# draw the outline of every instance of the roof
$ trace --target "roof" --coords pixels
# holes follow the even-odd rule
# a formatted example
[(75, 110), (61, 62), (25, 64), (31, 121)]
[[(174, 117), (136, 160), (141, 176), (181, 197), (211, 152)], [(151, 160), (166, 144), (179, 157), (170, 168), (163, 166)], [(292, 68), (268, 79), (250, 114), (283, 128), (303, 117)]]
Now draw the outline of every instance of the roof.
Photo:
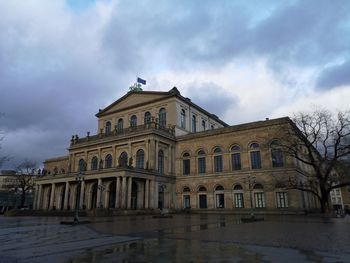
[(214, 114), (210, 113), (201, 107), (194, 103), (188, 98), (183, 97), (180, 93), (176, 87), (173, 88), (167, 92), (157, 91), (130, 91), (122, 97), (117, 100), (105, 108), (99, 111), (95, 116), (97, 117), (101, 117), (105, 115), (106, 115), (107, 111), (130, 96), (134, 94), (138, 94), (159, 95), (163, 95), (162, 97), (149, 101), (135, 105), (129, 106), (122, 109), (120, 110), (123, 110), (131, 108), (138, 106), (146, 105), (152, 102), (160, 101), (173, 97), (175, 97), (179, 99), (185, 103), (198, 110), (209, 116), (214, 120), (226, 127), (228, 126), (228, 124), (221, 120)]

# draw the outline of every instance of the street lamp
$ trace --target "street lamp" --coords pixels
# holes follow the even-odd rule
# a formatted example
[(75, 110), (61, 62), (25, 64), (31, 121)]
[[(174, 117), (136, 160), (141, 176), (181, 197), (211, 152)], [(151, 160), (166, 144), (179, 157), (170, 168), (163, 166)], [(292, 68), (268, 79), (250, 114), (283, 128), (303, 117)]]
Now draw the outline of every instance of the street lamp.
[(250, 215), (253, 220), (255, 216), (254, 215), (253, 199), (253, 195), (252, 192), (254, 184), (256, 183), (255, 176), (248, 176), (247, 179), (244, 180), (246, 184), (247, 182), (248, 184), (250, 195)]
[(100, 196), (99, 200), (100, 198), (99, 204), (99, 208), (103, 208), (102, 197), (102, 193), (105, 189), (106, 187), (102, 184), (100, 184), (99, 186), (98, 184), (98, 188), (100, 192)]
[(75, 179), (77, 183), (77, 199), (75, 209), (74, 218), (74, 222), (75, 224), (79, 223), (79, 219), (78, 215), (80, 202), (80, 198), (81, 184), (84, 180), (84, 174), (81, 172), (79, 172), (75, 177)]

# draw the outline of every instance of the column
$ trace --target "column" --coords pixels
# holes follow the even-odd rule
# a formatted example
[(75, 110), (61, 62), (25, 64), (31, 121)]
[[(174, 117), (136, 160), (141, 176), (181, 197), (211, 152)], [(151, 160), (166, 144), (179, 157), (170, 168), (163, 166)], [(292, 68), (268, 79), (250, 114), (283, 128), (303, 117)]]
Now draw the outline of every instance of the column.
[(97, 196), (96, 200), (97, 198), (96, 203), (97, 201), (96, 206), (98, 208), (100, 208), (101, 196), (101, 189), (100, 185), (102, 184), (102, 179), (100, 178), (98, 179), (97, 192)]
[(126, 208), (126, 191), (127, 193), (126, 189), (127, 191), (126, 186), (126, 179), (128, 179), (124, 176), (122, 179), (122, 191), (121, 202), (122, 200), (121, 204), (121, 208), (124, 209)]
[(145, 195), (144, 204), (144, 208), (147, 209), (149, 208), (149, 184), (150, 180), (146, 179), (145, 184)]
[(168, 172), (169, 176), (171, 174), (172, 162), (172, 145), (169, 145), (168, 152)]
[(149, 199), (149, 207), (153, 209), (155, 208), (154, 205), (154, 185), (155, 181), (154, 180), (150, 180)]
[(127, 198), (127, 209), (131, 209), (131, 199), (132, 183), (132, 177), (129, 177), (128, 182)]
[(41, 209), (42, 192), (42, 184), (39, 184), (39, 187), (37, 201), (37, 208), (35, 209), (39, 209), (37, 210)]
[(149, 144), (149, 140), (146, 141), (145, 156), (145, 167), (146, 169), (150, 169), (150, 158), (149, 147), (150, 149)]
[(50, 199), (49, 210), (52, 210), (54, 205), (54, 200), (55, 194), (54, 196), (55, 192), (55, 185), (56, 184), (52, 183), (51, 192)]
[(158, 187), (158, 182), (155, 182), (154, 185), (154, 191), (153, 189), (154, 193), (154, 206), (156, 210), (158, 207), (158, 190), (159, 192)]
[(116, 193), (115, 208), (120, 208), (120, 193), (121, 179), (118, 175), (116, 178)]
[(81, 184), (80, 187), (81, 185), (80, 189), (80, 193), (79, 208), (82, 209), (83, 209), (84, 201), (85, 185), (85, 181), (81, 181), (80, 184)]
[(158, 142), (159, 141), (155, 140), (155, 165), (154, 169), (157, 170), (158, 170)]
[(69, 183), (67, 180), (65, 187), (64, 201), (64, 205), (63, 209), (66, 210), (68, 209), (68, 199), (69, 187)]

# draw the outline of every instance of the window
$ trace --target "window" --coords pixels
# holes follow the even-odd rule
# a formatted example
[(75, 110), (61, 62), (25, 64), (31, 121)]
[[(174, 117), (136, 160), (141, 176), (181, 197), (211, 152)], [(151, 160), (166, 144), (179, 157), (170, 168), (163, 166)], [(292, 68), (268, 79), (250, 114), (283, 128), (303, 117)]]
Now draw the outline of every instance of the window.
[(112, 166), (112, 157), (109, 153), (105, 158), (105, 168), (111, 168)]
[(183, 156), (183, 175), (189, 175), (190, 173), (190, 161), (189, 157), (190, 157), (189, 153), (184, 153)]
[(119, 160), (119, 166), (122, 167), (126, 167), (128, 163), (128, 154), (126, 152), (122, 152), (120, 155)]
[(202, 120), (202, 130), (205, 131), (206, 129), (206, 124), (205, 120)]
[(118, 132), (122, 131), (123, 129), (123, 119), (119, 119), (117, 123), (117, 128)]
[(265, 208), (265, 202), (264, 193), (262, 192), (256, 192), (255, 194), (254, 192), (255, 206), (257, 208)]
[(280, 144), (278, 140), (273, 140), (270, 145), (271, 151), (272, 166), (275, 167), (282, 167), (284, 166), (283, 155), (282, 150)]
[(241, 185), (235, 185), (234, 188), (234, 204), (235, 208), (244, 208), (244, 204), (243, 189)]
[(215, 148), (214, 153), (214, 172), (222, 172), (223, 170), (223, 165), (222, 154), (222, 150), (219, 148)]
[(286, 192), (276, 192), (276, 198), (277, 204), (277, 208), (288, 208), (288, 197)]
[(181, 128), (185, 129), (186, 125), (186, 114), (184, 109), (182, 109), (181, 112), (181, 117), (180, 122)]
[(242, 149), (237, 145), (236, 145), (231, 148), (232, 155), (231, 153), (231, 156), (232, 170), (240, 170), (241, 168), (241, 156), (239, 151)]
[(85, 159), (80, 159), (79, 162), (79, 170), (80, 172), (85, 171), (86, 171), (86, 164), (84, 160)]
[(107, 121), (105, 125), (105, 134), (107, 135), (111, 133), (111, 122), (109, 121)]
[(151, 122), (151, 113), (147, 111), (146, 113), (145, 111), (144, 118), (144, 124), (147, 124)]
[(190, 188), (188, 187), (184, 187), (183, 192), (184, 193), (183, 198), (184, 208), (187, 209), (191, 207), (190, 198)]
[(253, 188), (254, 192), (255, 207), (258, 208), (264, 208), (266, 207), (265, 203), (265, 199), (263, 190), (263, 186), (260, 184), (255, 184)]
[(95, 155), (92, 159), (91, 164), (91, 170), (97, 170), (98, 168), (98, 159)]
[(261, 159), (259, 147), (259, 144), (255, 143), (253, 143), (250, 145), (250, 149), (251, 167), (253, 169), (260, 169), (261, 167)]
[(159, 111), (159, 127), (164, 128), (166, 127), (166, 110), (163, 108), (162, 107)]
[(213, 130), (214, 129), (214, 125), (212, 123), (211, 125), (211, 129)]
[(162, 150), (161, 149), (158, 153), (158, 171), (160, 174), (164, 174), (164, 154)]
[(136, 154), (136, 168), (143, 169), (144, 167), (144, 151), (141, 149), (139, 149)]
[(192, 132), (195, 133), (196, 131), (196, 116), (194, 115), (192, 115)]
[(136, 115), (132, 115), (130, 121), (130, 126), (132, 127), (136, 127), (137, 125), (137, 116)]
[(202, 150), (201, 149), (198, 153), (198, 173), (206, 173), (206, 163), (205, 152)]

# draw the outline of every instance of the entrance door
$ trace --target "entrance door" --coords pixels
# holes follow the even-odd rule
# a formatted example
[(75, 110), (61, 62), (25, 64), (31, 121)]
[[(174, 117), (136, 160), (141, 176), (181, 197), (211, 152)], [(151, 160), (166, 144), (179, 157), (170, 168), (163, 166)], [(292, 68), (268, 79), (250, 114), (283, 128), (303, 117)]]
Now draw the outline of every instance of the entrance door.
[(184, 209), (188, 209), (191, 208), (190, 199), (190, 195), (184, 195), (183, 198), (184, 205)]
[(137, 196), (138, 188), (136, 183), (134, 182), (132, 182), (132, 186), (131, 199), (131, 209), (132, 209), (136, 210), (137, 208)]
[(224, 208), (224, 194), (216, 194), (216, 208)]
[(199, 207), (202, 208), (207, 208), (207, 196), (202, 194), (203, 195), (199, 195)]

